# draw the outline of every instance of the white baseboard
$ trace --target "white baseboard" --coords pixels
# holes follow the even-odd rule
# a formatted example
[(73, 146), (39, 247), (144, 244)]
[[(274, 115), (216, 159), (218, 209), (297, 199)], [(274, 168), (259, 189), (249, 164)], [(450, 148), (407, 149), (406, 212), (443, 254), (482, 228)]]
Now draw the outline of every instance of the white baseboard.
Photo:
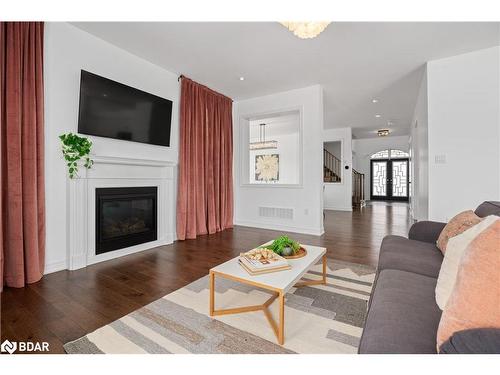
[(174, 242), (175, 234), (169, 232), (163, 240), (158, 240), (156, 241), (138, 245), (125, 249), (115, 250), (118, 252), (113, 254), (113, 252), (102, 254), (103, 256), (94, 257), (88, 260), (85, 254), (75, 257), (72, 262), (72, 266), (68, 266), (66, 261), (58, 261), (45, 264), (44, 275), (64, 270), (73, 270), (80, 269), (99, 262), (113, 259), (139, 252), (149, 250), (156, 247), (171, 244)]
[[(166, 234), (165, 238), (137, 245), (122, 249), (116, 250), (102, 254), (93, 256), (87, 257), (87, 266), (101, 262), (110, 260), (136, 253), (149, 250), (153, 248), (170, 244), (173, 242), (172, 237), (173, 239), (173, 234)], [(77, 268), (82, 268), (86, 266), (84, 265)]]
[(67, 266), (66, 261), (56, 261), (58, 262), (54, 262), (46, 263), (45, 266), (44, 271), (44, 275), (56, 272), (67, 269)]
[(324, 228), (310, 228), (298, 227), (286, 225), (275, 223), (269, 223), (257, 222), (241, 220), (234, 220), (234, 225), (250, 227), (281, 231), (297, 233), (313, 235), (317, 236), (321, 236), (324, 232)]
[(325, 205), (324, 210), (329, 210), (346, 211), (353, 211), (352, 207), (346, 207), (330, 206), (326, 206)]

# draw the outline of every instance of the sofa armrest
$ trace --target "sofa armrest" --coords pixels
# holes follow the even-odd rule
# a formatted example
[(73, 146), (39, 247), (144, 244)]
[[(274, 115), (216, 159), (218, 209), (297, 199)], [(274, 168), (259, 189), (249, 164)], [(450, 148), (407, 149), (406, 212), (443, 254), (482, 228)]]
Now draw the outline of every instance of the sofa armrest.
[(416, 240), (435, 244), (441, 232), (446, 225), (446, 223), (437, 222), (429, 221), (421, 221), (412, 225), (409, 231), (408, 238), (412, 240)]
[(460, 331), (455, 333), (445, 342), (441, 346), (439, 352), (441, 354), (500, 354), (500, 328), (479, 328), (477, 329), (472, 329)]

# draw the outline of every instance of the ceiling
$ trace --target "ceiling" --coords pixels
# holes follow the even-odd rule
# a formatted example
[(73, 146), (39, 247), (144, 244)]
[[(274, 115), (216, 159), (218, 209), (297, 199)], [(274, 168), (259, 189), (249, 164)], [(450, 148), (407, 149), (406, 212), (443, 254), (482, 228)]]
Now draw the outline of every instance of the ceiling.
[[(385, 128), (390, 120), (391, 136), (408, 134), (414, 107), (425, 62), (432, 60), (499, 45), (500, 23), (449, 23), (362, 23), (333, 23), (315, 39), (300, 40), (277, 22), (224, 23), (220, 22), (160, 22), (152, 23), (132, 22), (72, 23), (78, 27), (174, 73), (183, 74), (224, 94), (238, 100), (321, 83), (324, 89), (325, 128), (352, 127), (354, 138), (376, 137), (375, 129)], [(372, 99), (378, 99), (378, 103), (372, 103)]]
[(273, 137), (287, 135), (298, 134), (300, 127), (300, 116), (298, 112), (294, 113), (289, 113), (281, 115), (271, 116), (261, 116), (263, 117), (249, 119), (249, 137), (251, 141), (258, 141), (260, 134), (260, 124), (266, 124), (265, 133), (266, 139), (269, 140)]

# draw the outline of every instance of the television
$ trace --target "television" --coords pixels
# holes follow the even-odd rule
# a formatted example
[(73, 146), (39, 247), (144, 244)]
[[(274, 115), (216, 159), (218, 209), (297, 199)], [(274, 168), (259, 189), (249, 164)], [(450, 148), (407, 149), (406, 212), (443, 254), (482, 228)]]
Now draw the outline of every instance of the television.
[(170, 138), (172, 107), (172, 101), (137, 89), (83, 70), (81, 72), (78, 129), (79, 133), (84, 134), (163, 146), (170, 146)]

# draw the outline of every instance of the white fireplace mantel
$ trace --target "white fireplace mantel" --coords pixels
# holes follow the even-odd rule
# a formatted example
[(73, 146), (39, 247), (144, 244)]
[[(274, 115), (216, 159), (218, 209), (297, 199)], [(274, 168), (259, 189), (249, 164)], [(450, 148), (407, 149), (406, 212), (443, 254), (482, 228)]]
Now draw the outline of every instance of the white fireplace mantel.
[[(73, 270), (82, 268), (88, 265), (174, 242), (175, 190), (176, 163), (164, 161), (102, 156), (92, 156), (94, 163), (91, 169), (80, 168), (79, 172), (80, 176), (68, 182), (69, 199), (68, 210), (69, 229), (68, 246), (68, 269)], [(157, 216), (158, 240), (125, 248), (98, 255), (95, 254), (95, 188), (116, 187), (136, 187), (138, 186), (156, 186), (158, 190), (158, 203)]]

